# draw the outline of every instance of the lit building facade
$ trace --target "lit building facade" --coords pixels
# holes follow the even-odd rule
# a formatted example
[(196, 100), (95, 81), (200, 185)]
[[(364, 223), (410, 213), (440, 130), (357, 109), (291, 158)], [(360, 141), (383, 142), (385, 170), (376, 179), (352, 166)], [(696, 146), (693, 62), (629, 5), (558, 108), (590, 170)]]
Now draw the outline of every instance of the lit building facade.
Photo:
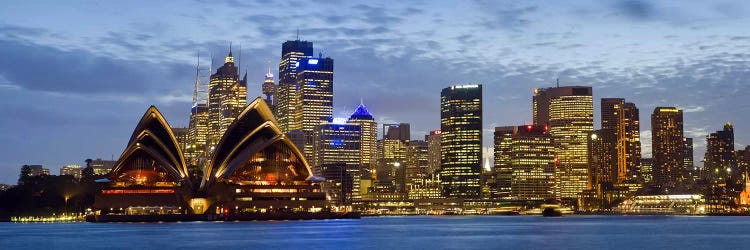
[(265, 96), (265, 101), (274, 114), (276, 113), (276, 106), (274, 96), (276, 93), (276, 87), (274, 79), (274, 75), (272, 74), (270, 65), (269, 65), (267, 73), (265, 75), (264, 81), (262, 85), (262, 92)]
[(406, 187), (407, 183), (406, 176), (406, 161), (407, 145), (409, 141), (404, 134), (408, 135), (408, 132), (403, 132), (409, 130), (410, 126), (403, 123), (401, 124), (383, 124), (383, 131), (384, 137), (380, 142), (380, 150), (379, 167), (377, 177), (380, 183), (390, 187), (397, 192), (406, 192)]
[(314, 149), (315, 154), (314, 171), (326, 179), (324, 188), (331, 200), (336, 202), (339, 206), (356, 204), (361, 198), (360, 183), (364, 172), (361, 166), (362, 127), (359, 125), (335, 121), (320, 125), (314, 132), (314, 140), (316, 143)]
[(294, 110), (294, 122), (292, 128), (300, 130), (305, 134), (305, 142), (303, 152), (308, 159), (312, 159), (314, 153), (311, 149), (314, 147), (313, 134), (318, 126), (332, 120), (333, 108), (333, 80), (334, 60), (330, 58), (303, 58), (298, 61), (297, 72), (297, 95), (296, 106)]
[[(177, 139), (178, 143), (178, 147), (179, 146), (183, 152), (183, 153), (187, 155), (186, 150), (187, 149), (189, 148), (190, 142), (189, 132), (189, 128), (185, 127), (173, 127), (175, 128), (171, 128), (173, 133)], [(187, 159), (187, 156), (183, 156), (186, 157)]]
[(298, 97), (297, 76), (297, 68), (301, 59), (310, 58), (313, 56), (313, 42), (295, 40), (293, 41), (287, 41), (282, 44), (282, 49), (281, 58), (279, 64), (279, 81), (277, 89), (276, 102), (276, 111), (275, 115), (278, 119), (279, 126), (285, 134), (297, 127), (294, 118), (296, 111)]
[(633, 177), (640, 165), (641, 153), (640, 128), (639, 111), (635, 104), (627, 102), (621, 98), (601, 98), (601, 105), (602, 129), (613, 131), (615, 138), (615, 143), (613, 144), (616, 149), (616, 154), (617, 174), (615, 183), (622, 183)]
[(555, 197), (554, 191), (555, 157), (555, 148), (553, 143), (553, 139), (548, 130), (548, 127), (543, 125), (526, 125), (517, 127), (512, 137), (510, 148), (511, 182), (510, 191), (511, 199), (526, 200), (543, 200)]
[(576, 198), (580, 192), (587, 188), (588, 180), (588, 137), (593, 128), (593, 109), (592, 88), (584, 86), (566, 86), (553, 88), (535, 89), (535, 94), (533, 98), (534, 120), (535, 125), (548, 125), (555, 144), (555, 150), (558, 160), (556, 168), (556, 194), (562, 198)]
[(426, 141), (418, 140), (414, 140), (407, 142), (405, 158), (404, 164), (405, 166), (405, 184), (407, 192), (413, 189), (423, 188), (424, 180), (430, 178), (429, 167), (429, 155), (428, 144)]
[(639, 178), (642, 182), (643, 184), (651, 182), (653, 179), (653, 158), (642, 158), (641, 160), (641, 164)]
[(247, 103), (247, 74), (242, 81), (239, 78), (239, 72), (234, 63), (234, 59), (231, 50), (225, 59), (224, 65), (218, 68), (210, 78), (208, 97), (208, 149), (210, 153), (217, 144), (228, 127), (245, 107)]
[(734, 146), (734, 133), (732, 123), (728, 123), (724, 125), (723, 130), (717, 131), (708, 135), (706, 140), (707, 144), (704, 164), (708, 178), (714, 183), (726, 183), (732, 180), (738, 180), (741, 178), (734, 178), (741, 174), (736, 167), (736, 160)]
[(441, 93), (441, 167), (440, 174), (443, 196), (447, 198), (479, 198), (481, 194), (480, 176), (482, 172), (482, 85), (455, 85), (443, 89)]
[(35, 176), (50, 175), (50, 170), (47, 168), (45, 168), (41, 165), (26, 165), (22, 166), (22, 171), (24, 167), (28, 167), (29, 169), (28, 176)]
[(750, 146), (746, 146), (744, 149), (738, 150), (736, 152), (737, 171), (742, 174), (745, 174), (746, 172), (750, 172)]
[(355, 111), (351, 115), (348, 120), (348, 123), (359, 125), (362, 132), (361, 137), (361, 155), (360, 157), (361, 161), (360, 165), (365, 173), (370, 173), (362, 177), (366, 179), (376, 179), (371, 175), (374, 175), (376, 170), (377, 140), (377, 129), (378, 131), (377, 123), (373, 117), (362, 102)]
[(97, 158), (90, 163), (90, 165), (93, 169), (95, 175), (105, 175), (109, 173), (113, 168), (117, 161), (115, 160), (103, 160), (99, 158)]
[(591, 132), (588, 140), (589, 154), (588, 158), (589, 162), (589, 172), (588, 189), (600, 189), (602, 184), (606, 183), (611, 185), (618, 183), (619, 174), (617, 161), (618, 155), (616, 144), (617, 144), (617, 136), (614, 130), (610, 129), (599, 129)]
[(512, 178), (513, 171), (511, 158), (512, 156), (512, 147), (513, 137), (516, 132), (517, 126), (503, 126), (501, 127), (495, 127), (494, 138), (494, 171), (496, 175), (495, 181), (495, 185), (492, 196), (496, 198), (510, 198)]
[(428, 171), (431, 175), (437, 173), (440, 168), (441, 154), (440, 144), (440, 140), (441, 130), (434, 130), (429, 132), (429, 134), (425, 135), (425, 140), (428, 144), (428, 157), (429, 167)]
[(685, 168), (684, 164), (683, 135), (683, 111), (673, 107), (656, 107), (651, 117), (653, 170), (653, 179), (657, 185), (662, 185), (673, 186), (681, 183), (684, 179)]
[(188, 148), (185, 152), (185, 157), (189, 164), (197, 164), (202, 165), (208, 157), (207, 153), (208, 131), (209, 133), (208, 124), (208, 105), (205, 103), (196, 103), (191, 109), (189, 125), (189, 143)]
[(81, 179), (83, 167), (79, 165), (66, 165), (60, 168), (60, 175), (62, 176), (69, 175), (67, 176), (72, 176), (79, 181), (80, 177)]

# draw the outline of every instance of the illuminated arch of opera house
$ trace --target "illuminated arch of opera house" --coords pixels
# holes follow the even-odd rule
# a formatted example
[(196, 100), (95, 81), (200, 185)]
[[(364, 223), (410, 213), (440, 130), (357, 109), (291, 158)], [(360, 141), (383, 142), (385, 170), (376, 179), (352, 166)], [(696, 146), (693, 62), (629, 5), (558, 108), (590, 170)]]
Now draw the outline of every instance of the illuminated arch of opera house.
[(309, 165), (295, 144), (281, 132), (268, 106), (261, 98), (257, 98), (245, 108), (228, 128), (215, 148), (200, 183), (191, 183), (186, 163), (176, 138), (167, 122), (158, 110), (151, 105), (136, 127), (124, 151), (106, 179), (96, 180), (103, 183), (92, 208), (96, 214), (125, 215), (202, 214), (229, 214), (279, 212), (319, 212), (327, 206), (325, 193), (321, 191), (318, 177), (313, 176)]

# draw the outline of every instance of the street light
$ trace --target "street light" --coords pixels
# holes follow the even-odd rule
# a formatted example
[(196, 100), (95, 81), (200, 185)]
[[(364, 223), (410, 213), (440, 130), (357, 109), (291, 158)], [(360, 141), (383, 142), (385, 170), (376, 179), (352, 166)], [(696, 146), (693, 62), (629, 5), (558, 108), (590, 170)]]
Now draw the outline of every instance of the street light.
[(65, 197), (65, 205), (64, 209), (66, 215), (67, 213), (67, 204), (70, 197), (71, 196), (67, 195)]

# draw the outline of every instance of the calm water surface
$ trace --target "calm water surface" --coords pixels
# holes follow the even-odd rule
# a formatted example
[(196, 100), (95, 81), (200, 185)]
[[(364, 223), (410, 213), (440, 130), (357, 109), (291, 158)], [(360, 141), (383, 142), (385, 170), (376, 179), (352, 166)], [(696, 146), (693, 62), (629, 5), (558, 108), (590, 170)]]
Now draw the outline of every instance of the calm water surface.
[(627, 216), (572, 216), (557, 218), (549, 218), (525, 216), (505, 217), (501, 216), (445, 217), (372, 217), (354, 220), (254, 222), (129, 223), (110, 223), (104, 224), (82, 223), (34, 224), (0, 223), (0, 249), (79, 249), (84, 248), (107, 249), (285, 249), (635, 249), (747, 249), (750, 242), (750, 217)]

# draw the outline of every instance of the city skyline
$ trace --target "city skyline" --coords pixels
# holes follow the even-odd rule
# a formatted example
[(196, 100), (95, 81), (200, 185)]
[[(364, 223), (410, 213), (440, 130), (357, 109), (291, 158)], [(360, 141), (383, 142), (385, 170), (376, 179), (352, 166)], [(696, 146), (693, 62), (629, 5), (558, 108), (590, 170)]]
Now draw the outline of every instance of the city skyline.
[[(32, 5), (17, 4), (0, 12), (0, 55), (7, 59), (0, 62), (0, 93), (7, 108), (0, 112), (8, 118), (0, 126), (5, 131), (1, 139), (9, 146), (0, 163), (0, 183), (15, 183), (20, 165), (37, 163), (53, 170), (68, 164), (82, 164), (84, 159), (118, 157), (131, 126), (149, 104), (157, 105), (173, 127), (187, 127), (194, 78), (196, 50), (204, 57), (213, 54), (216, 68), (226, 54), (231, 40), (242, 72), (248, 71), (248, 99), (260, 96), (268, 59), (276, 62), (281, 42), (295, 39), (297, 27), (301, 39), (315, 42), (318, 53), (337, 59), (334, 117), (348, 117), (363, 99), (379, 124), (405, 122), (413, 125), (412, 139), (419, 139), (432, 130), (439, 128), (439, 90), (451, 85), (477, 82), (484, 86), (484, 147), (492, 145), (492, 133), (497, 125), (531, 124), (531, 97), (535, 88), (552, 87), (557, 77), (564, 86), (582, 85), (594, 87), (594, 127), (599, 128), (599, 99), (607, 97), (624, 98), (641, 108), (641, 140), (644, 158), (650, 155), (650, 110), (658, 106), (676, 106), (684, 111), (685, 137), (694, 138), (696, 164), (705, 156), (705, 136), (728, 122), (734, 123), (736, 144), (744, 145), (749, 142), (748, 129), (741, 98), (750, 92), (743, 80), (750, 78), (747, 62), (749, 37), (742, 37), (741, 9), (748, 7), (717, 4), (702, 6), (626, 1), (602, 5), (591, 3), (578, 20), (569, 14), (557, 19), (562, 25), (544, 29), (545, 22), (539, 18), (559, 7), (552, 3), (535, 6), (512, 5), (502, 8), (481, 2), (464, 6), (442, 3), (426, 9), (397, 5), (387, 7), (352, 4), (351, 9), (363, 15), (341, 13), (303, 14), (327, 3), (308, 3), (291, 22), (248, 6), (221, 6), (217, 10), (246, 13), (231, 17), (205, 11), (197, 17), (179, 16), (193, 7), (187, 6), (168, 11), (157, 2), (155, 9), (165, 11), (164, 20), (144, 18), (142, 22), (130, 23), (134, 16), (103, 19), (114, 24), (114, 31), (83, 25), (84, 20), (72, 18), (58, 24), (55, 20), (84, 10), (53, 12), (50, 6), (42, 8), (50, 17), (33, 20), (19, 15)], [(490, 17), (483, 26), (476, 18), (477, 27), (464, 29), (448, 20), (458, 17), (448, 12), (451, 7), (485, 9), (479, 19)], [(182, 28), (163, 24), (177, 20), (192, 22), (200, 17), (223, 18), (253, 25), (249, 28), (232, 30), (236, 25), (205, 21), (188, 35), (177, 35)], [(622, 30), (621, 34), (599, 33), (604, 24), (589, 24), (579, 31), (565, 26), (583, 22), (586, 18), (605, 21)], [(444, 19), (445, 29), (420, 29), (405, 22)], [(111, 3), (102, 6), (100, 15), (128, 7)], [(629, 36), (628, 30), (642, 30), (647, 24), (656, 30)], [(557, 14), (587, 8), (566, 6)], [(37, 65), (43, 74), (28, 71), (29, 65)], [(493, 39), (500, 39), (504, 45), (498, 48)], [(280, 11), (266, 3), (269, 12)], [(479, 32), (489, 32), (488, 37), (480, 37)], [(296, 21), (310, 17), (312, 22)], [(561, 50), (548, 56), (544, 52)], [(604, 34), (603, 40), (592, 40)]]

